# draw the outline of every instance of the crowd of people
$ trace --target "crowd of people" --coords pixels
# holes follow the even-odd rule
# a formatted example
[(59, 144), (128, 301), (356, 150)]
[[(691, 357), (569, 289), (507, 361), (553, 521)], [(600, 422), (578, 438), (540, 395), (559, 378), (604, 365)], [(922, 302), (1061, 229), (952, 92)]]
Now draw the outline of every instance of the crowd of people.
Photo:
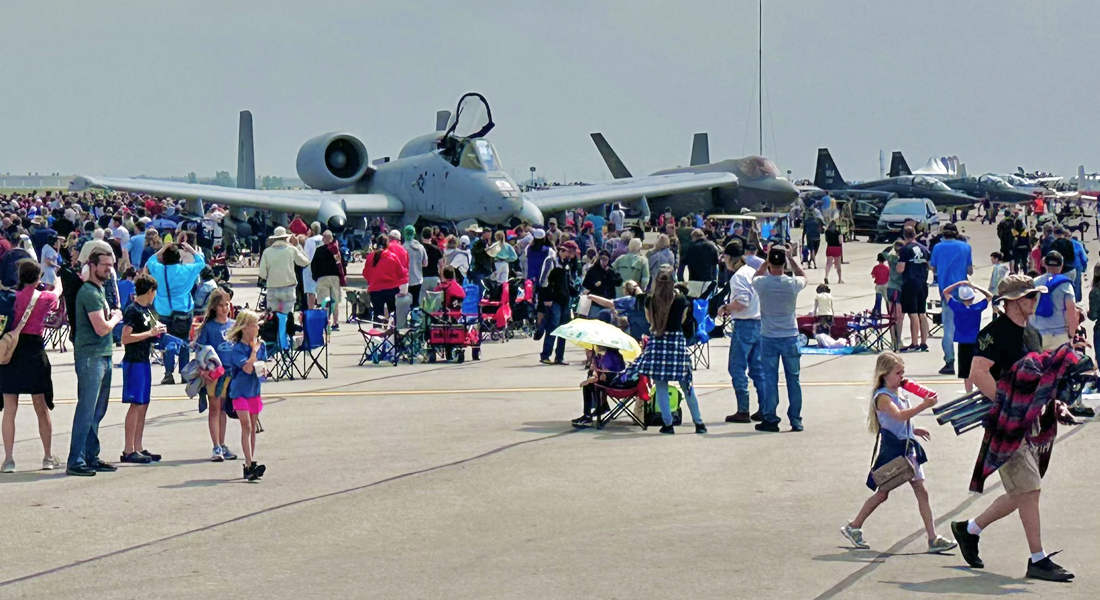
[[(784, 372), (790, 431), (803, 432), (797, 299), (824, 237), (827, 245), (824, 275), (815, 292), (813, 316), (827, 329), (834, 316), (830, 273), (843, 285), (844, 250), (832, 207), (809, 206), (801, 216), (806, 245), (800, 253), (781, 227), (764, 233), (752, 220), (717, 221), (695, 214), (676, 219), (670, 210), (654, 215), (652, 245), (644, 244), (644, 224), (629, 224), (621, 205), (604, 215), (575, 210), (540, 227), (525, 224), (495, 230), (474, 224), (460, 231), (441, 227), (390, 229), (380, 218), (347, 235), (295, 217), (288, 225), (264, 229), (267, 220), (257, 215), (259, 270), (271, 314), (289, 314), (300, 308), (325, 307), (336, 330), (349, 266), (348, 245), (361, 246), (371, 319), (396, 319), (421, 303), (425, 291), (442, 292), (446, 309), (457, 309), (472, 285), (490, 296), (509, 282), (532, 282), (532, 336), (541, 342), (540, 363), (563, 366), (565, 341), (553, 332), (575, 317), (606, 320), (642, 343), (642, 353), (629, 365), (614, 348), (597, 348), (590, 352), (582, 415), (572, 423), (582, 428), (606, 408), (594, 385), (629, 386), (643, 375), (653, 382), (664, 434), (673, 434), (672, 383), (688, 406), (697, 434), (708, 432), (698, 407), (688, 347), (699, 333), (695, 302), (701, 300), (709, 316), (729, 323), (729, 368), (735, 407), (726, 422), (752, 424), (761, 432), (780, 432), (779, 370)], [(932, 237), (915, 222), (904, 223), (900, 238), (880, 253), (870, 274), (875, 286), (874, 316), (888, 319), (899, 350), (878, 356), (868, 423), (878, 442), (868, 483), (874, 493), (841, 532), (855, 547), (865, 547), (863, 524), (894, 488), (880, 488), (874, 472), (905, 456), (914, 469), (910, 478), (932, 553), (960, 546), (968, 565), (981, 567), (977, 543), (983, 528), (1019, 509), (1031, 551), (1027, 575), (1056, 581), (1073, 578), (1042, 549), (1037, 499), (1056, 424), (1092, 415), (1090, 409), (1019, 389), (1031, 368), (1039, 374), (1064, 371), (1083, 346), (1082, 276), (1088, 266), (1088, 251), (1070, 228), (1054, 220), (1027, 225), (1029, 215), (1006, 210), (996, 228), (1000, 249), (991, 255), (992, 275), (987, 286), (974, 282), (973, 250), (960, 228), (950, 222)], [(48, 194), (0, 197), (0, 283), (10, 290), (7, 328), (17, 339), (7, 362), (0, 365), (5, 458), (0, 471), (14, 472), (13, 447), (19, 395), (30, 395), (39, 423), (44, 470), (62, 467), (52, 448), (53, 375), (43, 336), (48, 315), (64, 309), (71, 327), (78, 396), (65, 472), (90, 477), (117, 468), (102, 459), (98, 429), (110, 393), (113, 346), (122, 345), (123, 402), (128, 404), (121, 462), (145, 464), (162, 458), (145, 447), (142, 434), (152, 386), (152, 348), (163, 350), (163, 385), (172, 385), (195, 349), (202, 356), (216, 355), (224, 370), (206, 383), (213, 462), (237, 459), (225, 442), (227, 418), (239, 420), (245, 479), (256, 481), (267, 471), (255, 458), (266, 354), (260, 333), (264, 315), (233, 307), (231, 286), (219, 286), (209, 268), (220, 229), (184, 218), (180, 202), (126, 194)], [(987, 475), (999, 470), (1006, 493), (975, 520), (952, 523), (953, 541), (937, 534), (921, 465), (928, 459), (918, 440), (929, 437), (910, 420), (939, 402), (934, 393), (915, 404), (904, 395), (904, 353), (930, 351), (929, 292), (937, 287), (944, 363), (941, 374), (957, 376), (995, 402), (972, 487), (980, 490)], [(1092, 277), (1088, 315), (1095, 323), (1100, 312), (1100, 267)], [(204, 216), (216, 224), (225, 214), (215, 205)], [(1021, 360), (1031, 351), (1046, 351), (1033, 365)], [(190, 345), (195, 315), (204, 317)], [(994, 319), (983, 328), (983, 315), (993, 307)], [(756, 411), (752, 406), (749, 383), (756, 389)]]

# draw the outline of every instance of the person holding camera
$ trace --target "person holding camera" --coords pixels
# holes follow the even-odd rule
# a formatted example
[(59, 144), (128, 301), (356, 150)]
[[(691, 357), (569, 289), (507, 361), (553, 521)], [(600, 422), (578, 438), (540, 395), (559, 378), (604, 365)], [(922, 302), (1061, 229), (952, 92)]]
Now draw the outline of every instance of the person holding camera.
[[(764, 403), (761, 409), (763, 420), (754, 427), (757, 431), (778, 432), (780, 420), (776, 414), (778, 403), (778, 375), (780, 360), (783, 364), (789, 404), (788, 415), (793, 432), (801, 432), (803, 428), (801, 416), (802, 395), (799, 378), (800, 366), (800, 354), (796, 313), (796, 303), (798, 294), (806, 285), (805, 273), (792, 255), (790, 243), (782, 246), (775, 245), (768, 251), (768, 260), (759, 267), (753, 280), (753, 285), (759, 297), (761, 325), (761, 359), (763, 367), (765, 388)], [(784, 269), (789, 269), (793, 274), (787, 275)]]
[[(194, 301), (191, 292), (198, 276), (206, 264), (202, 254), (197, 251), (185, 240), (182, 244), (167, 244), (147, 261), (146, 268), (157, 284), (157, 290), (165, 291), (156, 295), (153, 306), (159, 321), (165, 325), (168, 333), (182, 341), (183, 345), (169, 345), (164, 354), (165, 375), (161, 382), (162, 385), (175, 383), (174, 374), (176, 367), (177, 353), (179, 358), (179, 370), (181, 374), (190, 357), (187, 345), (190, 334)], [(181, 249), (193, 257), (193, 262), (184, 263)], [(186, 240), (188, 236), (184, 233), (182, 237)]]

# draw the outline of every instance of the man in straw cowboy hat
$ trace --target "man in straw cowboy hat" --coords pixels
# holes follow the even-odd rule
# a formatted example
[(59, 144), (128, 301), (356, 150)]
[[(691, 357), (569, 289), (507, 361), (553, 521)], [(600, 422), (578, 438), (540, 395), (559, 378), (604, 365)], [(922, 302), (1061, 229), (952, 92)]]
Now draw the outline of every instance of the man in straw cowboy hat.
[(297, 277), (295, 271), (295, 266), (305, 267), (311, 262), (298, 246), (297, 238), (289, 234), (285, 227), (277, 226), (269, 238), (269, 247), (263, 251), (259, 264), (258, 277), (266, 281), (268, 305), (276, 312), (285, 314), (293, 311), (296, 298)]

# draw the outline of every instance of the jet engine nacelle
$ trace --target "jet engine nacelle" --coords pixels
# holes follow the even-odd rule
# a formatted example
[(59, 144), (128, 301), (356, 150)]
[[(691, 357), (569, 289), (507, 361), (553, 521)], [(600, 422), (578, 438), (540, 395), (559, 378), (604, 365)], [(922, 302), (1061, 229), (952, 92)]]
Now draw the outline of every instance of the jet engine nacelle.
[(316, 220), (322, 224), (323, 228), (330, 230), (334, 233), (339, 233), (343, 231), (347, 225), (347, 218), (345, 209), (342, 202), (335, 199), (326, 198), (322, 200), (318, 211)]
[(299, 178), (309, 187), (324, 191), (333, 191), (353, 185), (365, 174), (369, 166), (368, 156), (364, 145), (356, 138), (348, 134), (328, 133), (310, 139), (302, 146), (297, 155), (296, 167)]

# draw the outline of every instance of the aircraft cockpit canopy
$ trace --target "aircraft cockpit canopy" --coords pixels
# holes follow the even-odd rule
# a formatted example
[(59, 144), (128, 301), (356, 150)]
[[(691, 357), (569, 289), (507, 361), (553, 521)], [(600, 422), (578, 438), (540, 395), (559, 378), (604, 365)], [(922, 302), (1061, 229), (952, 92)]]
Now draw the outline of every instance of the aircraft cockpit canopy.
[(480, 139), (469, 139), (463, 142), (458, 166), (472, 170), (493, 171), (499, 171), (502, 167), (495, 149), (488, 140)]
[(993, 175), (982, 175), (976, 180), (980, 183), (996, 188), (1004, 188), (1006, 189), (1012, 187), (1003, 179)]
[(495, 126), (487, 100), (481, 94), (469, 93), (462, 96), (439, 143), (443, 157), (456, 166), (482, 170), (499, 170), (499, 162), (493, 149), (487, 142), (480, 146), (470, 142), (479, 141)]
[(761, 179), (769, 177), (780, 177), (780, 172), (775, 163), (766, 157), (758, 156), (751, 156), (739, 160), (738, 166), (741, 172), (747, 177), (751, 179)]
[(914, 186), (931, 190), (944, 191), (950, 191), (949, 187), (941, 181), (930, 177), (917, 175), (913, 177), (912, 183)]
[(482, 138), (494, 127), (489, 106), (486, 99), (481, 94), (469, 93), (462, 96), (448, 124), (446, 131), (446, 137), (464, 138)]

